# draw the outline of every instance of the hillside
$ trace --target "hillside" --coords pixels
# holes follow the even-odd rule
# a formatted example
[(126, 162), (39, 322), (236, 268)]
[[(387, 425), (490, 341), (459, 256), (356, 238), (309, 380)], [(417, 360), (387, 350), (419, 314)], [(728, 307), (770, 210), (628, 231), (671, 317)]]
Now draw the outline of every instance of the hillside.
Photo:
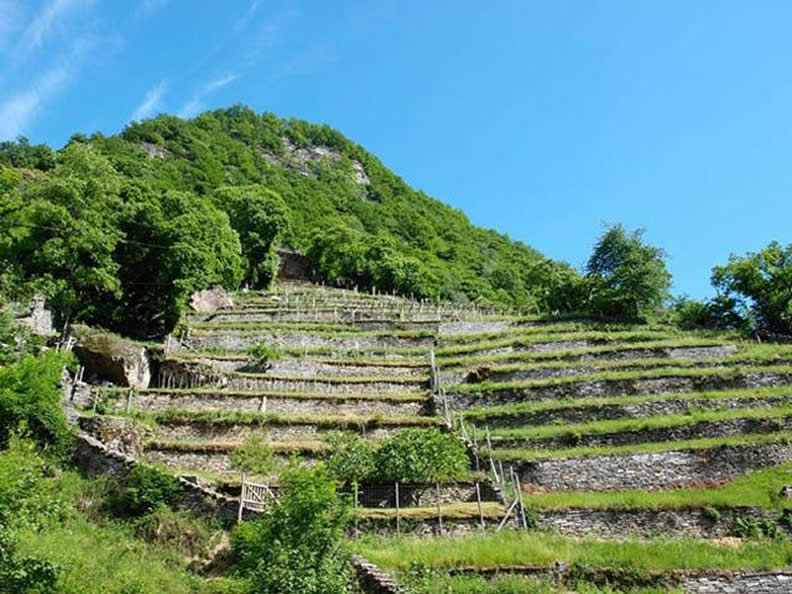
[[(138, 277), (153, 276), (148, 282), (195, 290), (214, 282), (235, 290), (242, 282), (264, 287), (272, 279), (273, 249), (280, 245), (297, 249), (309, 255), (318, 281), (409, 296), (525, 308), (537, 313), (568, 308), (556, 289), (577, 274), (569, 266), (549, 260), (535, 250), (498, 233), (473, 226), (464, 214), (410, 187), (372, 155), (328, 126), (282, 119), (238, 106), (202, 114), (190, 120), (165, 115), (130, 125), (116, 137), (74, 135), (68, 146), (55, 153), (40, 144), (2, 143), (0, 161), (17, 170), (4, 173), (5, 185), (17, 192), (24, 205), (6, 204), (3, 231), (18, 239), (0, 255), (13, 264), (22, 282), (5, 279), (8, 286), (46, 279), (49, 296), (58, 295), (60, 312), (127, 332), (133, 331), (121, 310), (135, 307), (145, 319), (166, 313), (166, 324), (152, 320), (150, 333), (163, 333), (175, 323), (177, 312), (170, 313), (192, 291), (179, 291), (174, 303), (140, 304), (157, 298)], [(71, 267), (58, 254), (44, 263), (40, 251), (53, 236), (86, 254)], [(190, 265), (162, 261), (200, 236), (215, 254), (199, 254)], [(224, 229), (223, 213), (239, 237), (240, 247)], [(87, 299), (104, 303), (90, 308), (73, 303)], [(210, 269), (196, 276), (195, 267)], [(168, 217), (182, 217), (179, 225)], [(61, 250), (55, 245), (42, 251)]]
[[(134, 464), (159, 464), (216, 498), (215, 515), (235, 517), (244, 462), (270, 449), (280, 464), (293, 455), (309, 466), (324, 460), (331, 468), (349, 445), (332, 439), (341, 430), (384, 452), (398, 435), (439, 430), (458, 437), (469, 451), (466, 467), (441, 479), (383, 473), (387, 460), (378, 458), (368, 474), (345, 469), (361, 481), (352, 494), (357, 504), (354, 534), (375, 533), (351, 545), (377, 564), (389, 568), (415, 592), (552, 592), (563, 584), (583, 592), (741, 592), (755, 586), (766, 592), (783, 592), (789, 576), (789, 501), (785, 495), (790, 461), (792, 346), (748, 343), (734, 334), (682, 331), (670, 325), (604, 323), (583, 319), (558, 320), (505, 314), (447, 303), (432, 304), (299, 283), (279, 283), (272, 291), (235, 294), (232, 306), (184, 318), (179, 340), (170, 340), (152, 385), (143, 389), (78, 385), (73, 398), (81, 427)], [(353, 463), (366, 467), (359, 449)], [(420, 472), (414, 460), (409, 472)]]

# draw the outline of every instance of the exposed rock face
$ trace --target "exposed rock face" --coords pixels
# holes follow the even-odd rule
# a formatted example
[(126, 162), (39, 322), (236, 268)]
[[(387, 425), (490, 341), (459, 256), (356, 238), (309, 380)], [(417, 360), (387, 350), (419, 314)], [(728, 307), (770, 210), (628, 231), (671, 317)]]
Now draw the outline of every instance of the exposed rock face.
[(312, 276), (312, 270), (310, 260), (304, 255), (297, 251), (284, 248), (277, 248), (277, 254), (279, 258), (279, 263), (277, 275), (277, 279), (304, 280), (311, 280)]
[(46, 308), (45, 298), (40, 296), (36, 296), (31, 301), (26, 315), (17, 319), (18, 321), (31, 329), (32, 333), (41, 336), (49, 336), (55, 333), (53, 321), (53, 315), (52, 311)]
[(201, 313), (213, 313), (219, 309), (226, 307), (233, 307), (233, 302), (230, 296), (223, 288), (219, 286), (197, 292), (192, 295), (190, 304), (194, 311)]
[(116, 385), (144, 389), (149, 386), (151, 379), (151, 363), (148, 350), (143, 346), (110, 334), (95, 334), (79, 338), (73, 350), (80, 362), (86, 369), (86, 378), (93, 376), (112, 382)]
[(167, 158), (170, 154), (168, 150), (155, 144), (147, 142), (141, 142), (141, 148), (147, 153), (149, 157), (154, 158), (158, 158), (163, 159)]

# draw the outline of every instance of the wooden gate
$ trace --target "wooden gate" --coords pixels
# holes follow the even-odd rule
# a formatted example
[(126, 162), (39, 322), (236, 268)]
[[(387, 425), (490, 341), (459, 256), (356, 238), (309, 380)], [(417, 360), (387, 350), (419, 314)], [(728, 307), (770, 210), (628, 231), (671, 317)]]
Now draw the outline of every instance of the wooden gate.
[(252, 483), (247, 481), (245, 473), (242, 478), (238, 516), (238, 521), (242, 522), (243, 510), (246, 508), (256, 512), (264, 512), (269, 505), (277, 502), (276, 497), (268, 485)]

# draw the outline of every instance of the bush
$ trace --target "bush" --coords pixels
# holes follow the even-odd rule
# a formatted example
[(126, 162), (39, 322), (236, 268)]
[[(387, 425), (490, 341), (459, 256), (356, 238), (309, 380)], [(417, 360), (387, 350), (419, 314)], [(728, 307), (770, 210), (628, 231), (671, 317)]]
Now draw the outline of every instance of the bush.
[(440, 482), (459, 478), (469, 469), (469, 460), (464, 446), (455, 436), (436, 429), (410, 428), (385, 441), (375, 454), (377, 479), (384, 481), (415, 482)]
[(179, 492), (179, 485), (177, 479), (169, 474), (153, 467), (141, 465), (137, 465), (129, 474), (124, 482), (117, 508), (122, 515), (137, 517), (150, 513), (162, 506), (170, 506), (176, 503)]
[(373, 475), (376, 467), (374, 448), (371, 443), (360, 436), (350, 432), (333, 432), (324, 437), (330, 448), (326, 462), (328, 471), (335, 480), (347, 484), (358, 483), (366, 480)]
[(281, 477), (281, 490), (278, 504), (272, 506), (260, 519), (238, 525), (231, 535), (232, 550), (237, 560), (237, 570), (240, 576), (248, 580), (251, 594), (343, 594), (350, 591), (351, 565), (349, 558), (342, 546), (344, 530), (350, 519), (350, 508), (337, 497), (335, 483), (322, 465), (311, 469), (293, 465)]
[(70, 360), (68, 354), (48, 352), (39, 357), (25, 356), (16, 363), (0, 369), (0, 447), (6, 447), (11, 433), (21, 428), (42, 448), (50, 450), (56, 454), (64, 453), (69, 440), (69, 431), (67, 427), (65, 414), (61, 403), (62, 397), (58, 385), (64, 365)]
[(277, 468), (278, 463), (273, 450), (267, 440), (266, 435), (260, 434), (247, 437), (240, 447), (236, 448), (231, 455), (231, 463), (233, 467), (243, 471), (264, 477), (271, 475)]

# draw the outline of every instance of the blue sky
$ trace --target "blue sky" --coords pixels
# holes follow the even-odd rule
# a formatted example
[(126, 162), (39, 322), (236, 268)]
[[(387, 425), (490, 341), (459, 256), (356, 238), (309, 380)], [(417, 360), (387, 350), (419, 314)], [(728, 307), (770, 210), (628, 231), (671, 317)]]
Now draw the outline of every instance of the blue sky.
[(792, 243), (792, 3), (786, 1), (672, 0), (481, 1), (399, 0), (289, 2), (281, 0), (0, 0), (0, 139), (24, 135), (60, 148), (74, 131), (116, 133), (130, 120), (166, 112), (187, 116), (234, 103), (332, 125), (377, 155), (410, 184), (466, 212), (475, 223), (505, 232), (553, 257), (583, 266), (605, 222), (647, 227), (647, 240), (668, 250), (675, 292), (708, 297), (710, 268), (733, 253), (759, 249), (773, 239)]

